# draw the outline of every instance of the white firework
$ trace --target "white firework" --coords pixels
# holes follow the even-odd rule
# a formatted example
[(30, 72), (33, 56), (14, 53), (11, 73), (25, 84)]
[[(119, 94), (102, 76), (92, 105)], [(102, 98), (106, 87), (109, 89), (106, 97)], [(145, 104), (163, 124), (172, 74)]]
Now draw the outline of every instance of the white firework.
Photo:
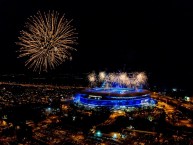
[(90, 73), (88, 76), (88, 81), (89, 81), (91, 86), (95, 85), (97, 80), (96, 75), (95, 73)]
[(30, 17), (27, 22), (25, 30), (21, 30), (21, 35), (19, 38), (20, 41), (16, 43), (20, 46), (19, 53), (19, 58), (24, 57), (27, 59), (25, 63), (26, 66), (34, 71), (36, 71), (40, 73), (42, 71), (46, 71), (46, 73), (49, 69), (53, 69), (57, 66), (63, 63), (63, 62), (72, 58), (71, 53), (72, 50), (77, 50), (72, 46), (77, 43), (77, 39), (75, 30), (71, 25), (71, 21), (68, 21), (64, 16), (60, 16), (58, 12), (52, 11), (54, 12), (44, 13), (38, 12), (37, 15)]
[(136, 73), (132, 73), (132, 76), (126, 73), (127, 72), (117, 73), (111, 73), (107, 74), (104, 72), (100, 72), (98, 76), (98, 80), (97, 81), (97, 77), (95, 73), (91, 73), (88, 75), (88, 79), (90, 83), (92, 86), (95, 85), (100, 82), (104, 82), (102, 84), (103, 87), (110, 87), (115, 86), (124, 87), (135, 88), (142, 87), (147, 81), (147, 77), (145, 73), (144, 72)]
[(110, 73), (108, 76), (108, 81), (111, 82), (116, 82), (116, 75), (114, 73)]
[(123, 85), (126, 84), (127, 84), (128, 78), (128, 77), (126, 73), (120, 73), (118, 77), (119, 83)]
[(147, 77), (145, 73), (143, 72), (141, 72), (137, 74), (136, 79), (138, 83), (139, 81), (139, 84), (145, 84), (147, 81)]
[(106, 74), (105, 72), (99, 72), (99, 80), (100, 82), (105, 80)]

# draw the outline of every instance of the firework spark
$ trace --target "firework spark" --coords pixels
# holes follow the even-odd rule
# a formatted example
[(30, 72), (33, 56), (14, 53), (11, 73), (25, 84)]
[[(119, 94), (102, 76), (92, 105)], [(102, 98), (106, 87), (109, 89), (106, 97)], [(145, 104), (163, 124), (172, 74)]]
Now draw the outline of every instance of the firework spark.
[(46, 73), (48, 69), (53, 69), (57, 66), (59, 65), (66, 60), (71, 59), (71, 54), (69, 51), (73, 50), (77, 50), (72, 47), (76, 43), (77, 37), (75, 37), (76, 33), (75, 34), (75, 29), (70, 25), (71, 21), (66, 20), (65, 16), (64, 15), (60, 17), (58, 12), (54, 12), (44, 13), (43, 14), (39, 12), (38, 11), (37, 15), (33, 16), (28, 19), (29, 20), (26, 24), (26, 30), (22, 30), (21, 32), (21, 36), (19, 38), (20, 42), (15, 43), (22, 47), (19, 49), (19, 58), (22, 57), (26, 57), (27, 59), (28, 60), (24, 63), (29, 69), (33, 68), (33, 71), (38, 71), (39, 73), (42, 71), (46, 71)]
[(115, 74), (114, 73), (110, 73), (108, 76), (108, 81), (111, 82), (116, 82), (116, 78), (117, 78)]
[(147, 77), (145, 73), (143, 72), (139, 73), (138, 73), (136, 77), (137, 81), (141, 84), (145, 84), (147, 80)]
[(99, 75), (99, 81), (104, 81), (106, 76), (106, 73), (104, 72), (100, 72)]
[(88, 76), (89, 83), (90, 81), (92, 84), (95, 83), (96, 79), (96, 74), (94, 73), (90, 73)]
[(127, 84), (128, 78), (127, 74), (125, 73), (120, 73), (118, 77), (119, 83), (122, 84)]
[(92, 86), (97, 84), (97, 82), (103, 82), (102, 85), (106, 87), (106, 86), (110, 87), (114, 85), (120, 87), (124, 87), (135, 88), (139, 87), (147, 82), (147, 77), (145, 73), (144, 72), (140, 72), (132, 73), (132, 75), (128, 75), (128, 74), (124, 72), (120, 73), (111, 73), (107, 74), (104, 72), (100, 72), (99, 74), (98, 81), (95, 72), (88, 75), (88, 79)]

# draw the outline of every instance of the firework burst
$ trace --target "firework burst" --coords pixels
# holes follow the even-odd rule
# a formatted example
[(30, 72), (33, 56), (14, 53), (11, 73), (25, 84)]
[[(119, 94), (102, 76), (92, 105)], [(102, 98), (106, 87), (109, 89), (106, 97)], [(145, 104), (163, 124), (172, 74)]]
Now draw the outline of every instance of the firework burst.
[(99, 75), (99, 81), (104, 81), (106, 76), (106, 73), (104, 72), (100, 72)]
[(139, 72), (133, 73), (129, 75), (125, 72), (115, 73), (111, 73), (107, 74), (104, 72), (100, 72), (99, 75), (98, 80), (95, 73), (90, 73), (88, 76), (88, 80), (92, 86), (96, 85), (97, 83), (98, 82), (103, 82), (102, 85), (102, 87), (112, 87), (113, 85), (115, 86), (122, 87), (137, 88), (141, 86), (146, 84), (147, 80), (147, 77), (145, 73), (143, 72)]
[(136, 75), (136, 79), (139, 84), (145, 84), (147, 80), (147, 77), (145, 73), (143, 72), (141, 72)]
[(96, 75), (95, 73), (90, 73), (88, 76), (88, 81), (90, 82), (91, 86), (95, 85), (97, 80)]
[(117, 79), (116, 74), (112, 73), (110, 73), (107, 78), (108, 78), (108, 82), (116, 82), (116, 77)]
[(21, 32), (21, 36), (19, 38), (20, 42), (15, 43), (20, 46), (19, 54), (19, 58), (21, 57), (25, 57), (28, 59), (25, 63), (26, 66), (34, 71), (38, 71), (39, 73), (42, 71), (48, 71), (48, 69), (53, 69), (64, 61), (72, 58), (71, 55), (70, 51), (73, 50), (77, 50), (72, 47), (76, 43), (77, 37), (75, 37), (76, 33), (75, 34), (75, 29), (70, 25), (71, 21), (66, 20), (64, 16), (64, 15), (60, 17), (58, 12), (54, 12), (42, 13), (38, 12), (37, 15), (33, 16), (29, 18), (27, 23), (26, 24), (26, 30), (22, 30)]
[(118, 77), (119, 82), (118, 80), (118, 82), (121, 84), (127, 84), (128, 78), (127, 74), (125, 73), (120, 73)]

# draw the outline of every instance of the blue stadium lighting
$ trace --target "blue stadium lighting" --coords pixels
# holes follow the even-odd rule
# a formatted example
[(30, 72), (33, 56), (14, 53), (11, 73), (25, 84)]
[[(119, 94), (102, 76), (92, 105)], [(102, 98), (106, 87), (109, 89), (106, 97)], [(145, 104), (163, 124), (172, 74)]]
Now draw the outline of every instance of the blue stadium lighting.
[(93, 89), (88, 89), (83, 91), (82, 93), (78, 93), (74, 95), (74, 102), (85, 105), (94, 107), (98, 106), (102, 106), (115, 107), (115, 106), (120, 107), (124, 106), (125, 107), (134, 107), (147, 106), (151, 106), (156, 104), (156, 101), (151, 98), (149, 92), (146, 90), (140, 89), (136, 90), (124, 88), (111, 88), (107, 89), (103, 88), (91, 88)]
[[(116, 108), (138, 107), (145, 106), (152, 106), (156, 104), (157, 102), (151, 98), (150, 93), (148, 90), (143, 89), (143, 86), (146, 82), (147, 78), (145, 74), (146, 73), (140, 72), (142, 73), (129, 73), (131, 74), (123, 73), (110, 73), (109, 75), (102, 72), (99, 76), (99, 84), (101, 87), (90, 88), (83, 91), (74, 95), (74, 102), (79, 105), (84, 105), (88, 107), (97, 107), (104, 106)], [(96, 76), (92, 74), (91, 74), (89, 78), (90, 83), (96, 84), (98, 80), (95, 80), (97, 77), (94, 80), (97, 81), (93, 83), (93, 78), (92, 76)], [(102, 84), (101, 84), (101, 80), (103, 80)]]

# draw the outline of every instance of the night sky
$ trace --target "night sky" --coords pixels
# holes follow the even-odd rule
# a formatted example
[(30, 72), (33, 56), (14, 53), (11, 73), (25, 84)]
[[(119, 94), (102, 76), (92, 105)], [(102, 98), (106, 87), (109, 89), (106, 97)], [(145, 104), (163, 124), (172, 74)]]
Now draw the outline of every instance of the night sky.
[(23, 59), (18, 59), (16, 51), (20, 48), (14, 43), (18, 41), (19, 31), (23, 29), (26, 21), (29, 16), (34, 15), (39, 11), (57, 10), (60, 14), (65, 14), (67, 19), (73, 19), (72, 25), (77, 29), (78, 35), (78, 45), (74, 47), (78, 50), (72, 54), (73, 60), (70, 62), (66, 62), (51, 72), (54, 73), (63, 73), (71, 71), (76, 72), (88, 72), (94, 70), (98, 71), (103, 70), (113, 71), (126, 70), (126, 71), (133, 70), (145, 71), (153, 75), (157, 78), (169, 81), (173, 83), (187, 83), (193, 81), (193, 59), (192, 55), (193, 41), (193, 4), (192, 0), (186, 1), (177, 0), (173, 1), (168, 0), (164, 1), (150, 0), (152, 1), (139, 1), (125, 2), (115, 1), (104, 2), (99, 0), (95, 1), (78, 1), (71, 0), (69, 1), (61, 0), (0, 0), (0, 46), (1, 50), (0, 57), (0, 63), (1, 73), (33, 73), (25, 67)]

